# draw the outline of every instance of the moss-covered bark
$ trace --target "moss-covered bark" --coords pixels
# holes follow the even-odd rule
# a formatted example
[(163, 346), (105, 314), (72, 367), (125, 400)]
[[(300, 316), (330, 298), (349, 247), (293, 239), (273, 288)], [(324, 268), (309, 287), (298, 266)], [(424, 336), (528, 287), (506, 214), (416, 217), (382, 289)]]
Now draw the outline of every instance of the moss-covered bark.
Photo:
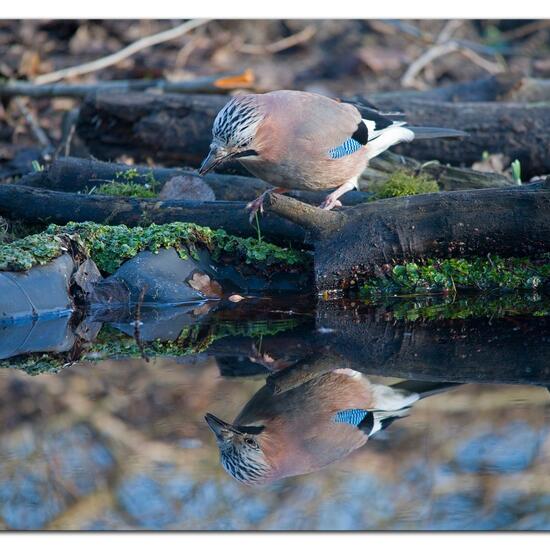
[(215, 260), (219, 259), (284, 270), (297, 268), (308, 269), (311, 261), (308, 255), (301, 252), (277, 246), (258, 239), (237, 237), (229, 234), (222, 230), (215, 230), (190, 223), (178, 222), (162, 225), (151, 224), (147, 227), (108, 226), (89, 222), (71, 223), (64, 226), (50, 225), (45, 232), (29, 236), (12, 243), (0, 245), (0, 270), (20, 271), (27, 270), (36, 265), (42, 265), (54, 259), (72, 247), (70, 243), (76, 243), (97, 265), (99, 269), (105, 273), (112, 273), (125, 261), (133, 257), (143, 250), (157, 251), (162, 248), (175, 248), (183, 259), (189, 255), (195, 255), (199, 248), (207, 249)]

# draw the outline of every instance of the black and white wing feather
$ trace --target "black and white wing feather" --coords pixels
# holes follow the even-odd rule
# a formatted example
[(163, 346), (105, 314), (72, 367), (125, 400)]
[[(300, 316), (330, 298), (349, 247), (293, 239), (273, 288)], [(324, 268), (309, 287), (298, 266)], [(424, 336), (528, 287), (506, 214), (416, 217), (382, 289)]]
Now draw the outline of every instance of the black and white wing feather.
[(447, 128), (425, 127), (415, 127), (407, 125), (405, 114), (401, 112), (383, 112), (379, 110), (372, 104), (366, 105), (362, 102), (348, 101), (359, 110), (362, 120), (356, 133), (361, 131), (362, 138), (360, 141), (366, 148), (368, 159), (374, 158), (392, 146), (402, 142), (409, 142), (415, 139), (449, 138), (464, 137), (469, 135), (462, 131)]

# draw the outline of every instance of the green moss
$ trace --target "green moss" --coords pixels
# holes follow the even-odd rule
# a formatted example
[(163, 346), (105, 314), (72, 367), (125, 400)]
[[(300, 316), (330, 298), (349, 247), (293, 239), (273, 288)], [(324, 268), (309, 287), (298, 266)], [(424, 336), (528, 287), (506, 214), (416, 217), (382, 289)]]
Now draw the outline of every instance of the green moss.
[(534, 295), (515, 292), (496, 296), (481, 295), (473, 296), (464, 296), (459, 298), (435, 296), (416, 297), (415, 299), (391, 299), (385, 302), (374, 300), (373, 305), (385, 306), (392, 319), (410, 321), (436, 321), (475, 318), (488, 318), (493, 319), (516, 316), (523, 316), (544, 317), (550, 315), (550, 300), (549, 296)]
[(27, 270), (36, 265), (43, 265), (60, 256), (66, 249), (66, 245), (61, 237), (44, 233), (37, 234), (28, 236), (10, 243), (4, 244), (0, 244), (0, 271), (18, 271)]
[(389, 179), (382, 182), (372, 182), (367, 189), (375, 194), (374, 200), (380, 199), (437, 192), (439, 191), (439, 187), (436, 181), (427, 175), (412, 175), (406, 171), (400, 170), (392, 174)]
[(7, 359), (0, 361), (0, 368), (7, 368), (21, 370), (32, 376), (47, 373), (54, 373), (58, 372), (72, 363), (64, 361), (63, 357), (55, 354), (35, 353)]
[(94, 193), (113, 196), (118, 196), (140, 198), (154, 198), (157, 196), (157, 192), (141, 184), (131, 183), (111, 182), (100, 185)]
[(136, 168), (130, 168), (127, 170), (121, 171), (117, 171), (113, 180), (107, 181), (91, 191), (93, 193), (114, 196), (118, 196), (140, 198), (155, 198), (160, 190), (162, 184), (156, 180), (152, 171), (142, 175)]
[(215, 230), (189, 223), (177, 222), (164, 225), (151, 224), (147, 227), (108, 226), (90, 222), (78, 223), (72, 222), (64, 226), (50, 225), (45, 232), (29, 236), (9, 244), (0, 245), (0, 270), (10, 270), (17, 271), (30, 269), (33, 265), (44, 264), (54, 259), (67, 249), (66, 242), (76, 241), (85, 253), (89, 255), (103, 272), (112, 273), (124, 262), (143, 250), (157, 251), (162, 248), (174, 247), (182, 258), (190, 256), (196, 257), (199, 248), (208, 249), (215, 260), (229, 256), (232, 260), (249, 264), (260, 264), (277, 267), (283, 269), (290, 266), (309, 266), (310, 257), (304, 253), (279, 247), (256, 239), (235, 237), (222, 230)]
[(490, 256), (486, 258), (466, 259), (428, 260), (421, 263), (410, 262), (396, 265), (384, 275), (370, 279), (361, 289), (363, 296), (370, 296), (380, 294), (407, 294), (437, 292), (454, 292), (467, 289), (480, 291), (495, 290), (537, 290), (550, 279), (550, 258), (546, 255), (537, 260), (525, 258), (501, 258), (497, 256)]

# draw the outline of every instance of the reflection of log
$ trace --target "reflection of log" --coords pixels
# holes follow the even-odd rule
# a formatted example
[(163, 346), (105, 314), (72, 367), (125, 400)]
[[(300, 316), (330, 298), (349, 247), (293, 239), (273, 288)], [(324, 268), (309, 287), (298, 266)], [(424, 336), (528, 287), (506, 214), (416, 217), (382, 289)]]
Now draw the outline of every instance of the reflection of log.
[[(548, 88), (546, 81), (530, 81), (518, 89), (525, 91), (522, 97), (512, 79), (506, 83), (492, 81), (488, 84), (477, 81), (461, 85), (453, 91), (401, 92), (374, 95), (372, 99), (381, 109), (405, 109), (411, 124), (452, 127), (469, 131), (469, 139), (419, 141), (403, 146), (403, 150), (415, 157), (428, 160), (436, 159), (444, 163), (469, 164), (480, 159), (484, 151), (503, 153), (513, 159), (517, 158), (522, 161), (523, 175), (527, 176), (550, 172), (550, 156), (546, 155), (550, 120), (550, 106), (546, 103), (532, 103), (528, 107), (515, 103), (487, 102), (503, 95), (507, 100), (538, 99), (546, 97)], [(164, 163), (197, 166), (208, 151), (213, 118), (227, 100), (227, 96), (207, 95), (157, 95), (141, 93), (100, 93), (86, 98), (82, 106), (77, 127), (77, 131), (95, 156), (104, 159), (113, 159), (123, 154), (132, 156), (136, 161), (142, 162), (150, 158)], [(224, 171), (246, 173), (238, 164), (225, 166)], [(458, 96), (470, 102), (452, 103), (448, 101)], [(472, 102), (477, 96), (486, 100)]]
[[(27, 222), (46, 222), (64, 224), (70, 221), (91, 221), (110, 224), (125, 224), (130, 226), (168, 223), (176, 221), (191, 222), (214, 228), (222, 228), (232, 234), (246, 236), (257, 236), (256, 226), (250, 225), (244, 203), (227, 202), (162, 201), (154, 199), (139, 199), (58, 192), (14, 184), (2, 184), (0, 188), (0, 215)], [(267, 238), (276, 242), (302, 243), (304, 239), (304, 230), (298, 226), (270, 213), (262, 217), (260, 223), (262, 234)]]
[(344, 287), (355, 284), (366, 276), (376, 273), (383, 265), (396, 261), (412, 260), (425, 257), (482, 256), (491, 253), (506, 256), (524, 256), (550, 251), (550, 179), (543, 183), (511, 188), (446, 192), (389, 199), (363, 204), (338, 212), (321, 210), (280, 195), (270, 195), (267, 200), (270, 210), (310, 230), (315, 247), (315, 276), (318, 290)]
[(318, 312), (319, 324), (336, 332), (324, 336), (323, 341), (335, 356), (333, 363), (343, 365), (365, 373), (422, 380), (437, 380), (455, 382), (472, 382), (550, 384), (550, 348), (547, 341), (550, 328), (549, 317), (494, 319), (473, 319), (469, 320), (422, 322), (388, 322), (377, 318), (374, 312), (358, 315), (355, 311), (329, 310)]

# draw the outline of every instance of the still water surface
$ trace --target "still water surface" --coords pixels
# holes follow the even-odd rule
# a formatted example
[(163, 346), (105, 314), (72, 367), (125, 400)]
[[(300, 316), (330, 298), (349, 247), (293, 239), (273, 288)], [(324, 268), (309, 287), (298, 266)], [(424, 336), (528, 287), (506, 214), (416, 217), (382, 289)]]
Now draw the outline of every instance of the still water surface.
[[(317, 303), (293, 298), (292, 303), (275, 301), (250, 309), (241, 304), (231, 313), (182, 309), (140, 312), (136, 344), (135, 316), (110, 318), (103, 312), (79, 321), (57, 320), (57, 342), (46, 342), (55, 329), (27, 334), (23, 347), (38, 353), (33, 341), (75, 363), (54, 373), (21, 368), (20, 356), (4, 360), (0, 372), (0, 526), (4, 529), (132, 530), (136, 529), (235, 530), (393, 530), (550, 529), (550, 449), (549, 336), (547, 316), (529, 316), (498, 303), (485, 317), (474, 308), (454, 304), (453, 320), (433, 314), (440, 303), (374, 306), (348, 301)], [(2, 327), (3, 346), (15, 345), (15, 327)], [(175, 349), (186, 344), (185, 355), (174, 357)]]

